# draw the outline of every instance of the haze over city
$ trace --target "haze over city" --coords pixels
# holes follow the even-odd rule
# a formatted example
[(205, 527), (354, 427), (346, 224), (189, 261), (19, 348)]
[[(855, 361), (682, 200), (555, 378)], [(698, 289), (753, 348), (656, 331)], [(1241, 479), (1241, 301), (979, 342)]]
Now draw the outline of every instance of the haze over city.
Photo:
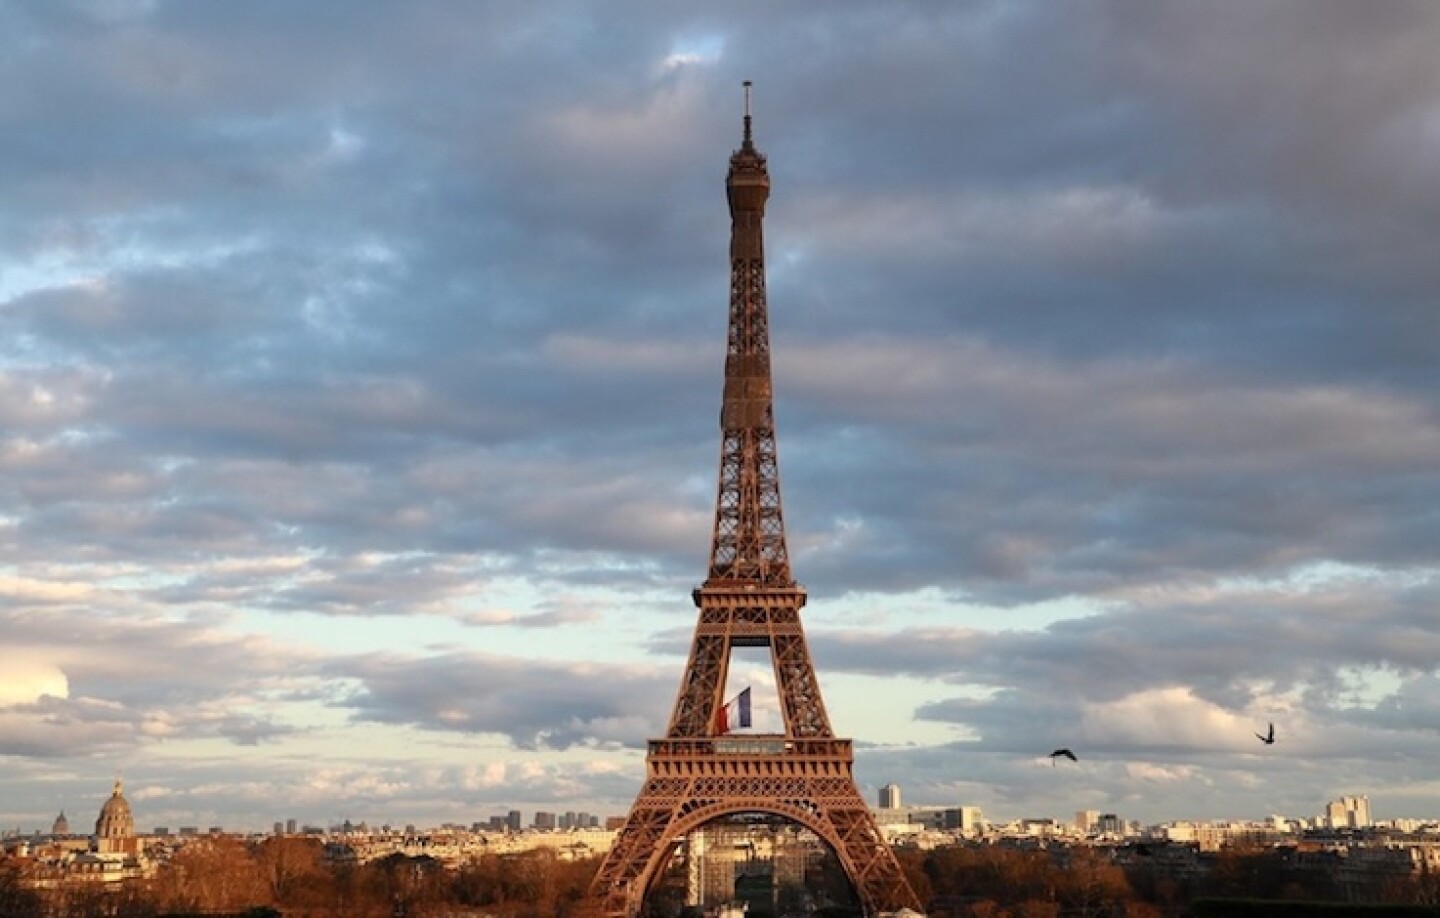
[[(0, 506), (0, 827), (43, 828), (63, 809), (80, 825), (122, 779), (139, 825), (267, 827), (277, 820), (469, 824), (509, 810), (624, 814), (642, 781), (645, 739), (664, 733), (695, 622), (689, 591), (704, 578), (714, 506), (727, 290), (725, 162), (740, 140), (741, 81), (753, 79), (755, 142), (770, 160), (766, 247), (780, 468), (793, 573), (809, 590), (805, 629), (835, 732), (857, 742), (856, 778), (867, 800), (894, 781), (913, 805), (979, 807), (997, 820), (1098, 810), (1140, 820), (1313, 816), (1338, 796), (1367, 794), (1376, 818), (1440, 818), (1440, 316), (1439, 7), (1427, 2), (1035, 2), (681, 6), (661, 3), (186, 3), (149, 0), (0, 0)], [(757, 730), (777, 724), (769, 657), (741, 658), (731, 684), (754, 687)]]

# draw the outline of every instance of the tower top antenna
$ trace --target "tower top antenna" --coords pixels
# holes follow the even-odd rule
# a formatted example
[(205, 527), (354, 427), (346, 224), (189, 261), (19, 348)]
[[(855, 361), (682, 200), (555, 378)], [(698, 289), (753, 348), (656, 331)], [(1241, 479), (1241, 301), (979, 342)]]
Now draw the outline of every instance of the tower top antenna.
[(752, 145), (751, 117), (751, 110), (750, 106), (752, 82), (748, 80), (743, 82), (744, 92), (744, 127), (743, 142), (744, 146), (748, 147)]

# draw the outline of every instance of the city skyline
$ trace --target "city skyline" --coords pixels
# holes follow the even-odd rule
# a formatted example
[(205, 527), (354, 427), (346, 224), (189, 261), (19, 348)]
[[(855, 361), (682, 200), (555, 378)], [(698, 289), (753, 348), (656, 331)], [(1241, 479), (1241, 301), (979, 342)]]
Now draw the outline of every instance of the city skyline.
[[(88, 823), (83, 813), (73, 821), (63, 809), (46, 829), (42, 826), (0, 826), (0, 838), (19, 839), (36, 836), (106, 837), (107, 814), (118, 797), (133, 828), (124, 834), (184, 837), (217, 833), (252, 834), (293, 834), (388, 832), (425, 833), (459, 829), (470, 831), (616, 831), (624, 825), (624, 815), (569, 811), (505, 809), (477, 819), (451, 819), (435, 824), (347, 817), (341, 823), (302, 819), (292, 814), (267, 821), (263, 814), (252, 814), (253, 825), (231, 826), (192, 824), (149, 826), (134, 817), (123, 794), (123, 782), (117, 781), (96, 818), (94, 832), (83, 829)], [(879, 789), (876, 800), (869, 805), (880, 824), (893, 833), (898, 823), (970, 831), (976, 824), (993, 829), (1043, 821), (1085, 832), (1106, 819), (1121, 825), (1148, 828), (1196, 824), (1303, 824), (1313, 828), (1365, 828), (1409, 824), (1440, 826), (1440, 819), (1422, 819), (1400, 813), (1375, 818), (1368, 794), (1345, 795), (1327, 801), (1312, 814), (1280, 813), (1223, 816), (1208, 820), (1161, 819), (1147, 824), (1116, 813), (1091, 809), (1074, 811), (1073, 822), (1062, 815), (1027, 812), (986, 816), (980, 807), (964, 805), (913, 805), (902, 803), (900, 786), (889, 783)], [(953, 816), (954, 825), (941, 817)]]
[[(727, 286), (724, 164), (739, 141), (741, 80), (754, 80), (755, 133), (773, 179), (765, 234), (779, 455), (793, 573), (809, 589), (805, 631), (836, 734), (856, 739), (856, 778), (866, 801), (894, 782), (910, 804), (1013, 813), (1115, 812), (1144, 821), (1306, 812), (1344, 795), (1368, 794), (1380, 816), (1440, 817), (1440, 568), (1440, 270), (1437, 266), (1440, 8), (1416, 1), (1357, 11), (1343, 0), (1207, 6), (1135, 2), (846, 5), (818, 14), (747, 3), (712, 12), (646, 2), (461, 10), (439, 2), (198, 5), (149, 0), (18, 1), (0, 11), (0, 403), (0, 828), (97, 811), (118, 776), (146, 825), (483, 820), (500, 808), (622, 815), (642, 782), (645, 739), (662, 735), (692, 631), (714, 508)], [(742, 656), (734, 678), (754, 688), (756, 730), (775, 725), (773, 675)]]

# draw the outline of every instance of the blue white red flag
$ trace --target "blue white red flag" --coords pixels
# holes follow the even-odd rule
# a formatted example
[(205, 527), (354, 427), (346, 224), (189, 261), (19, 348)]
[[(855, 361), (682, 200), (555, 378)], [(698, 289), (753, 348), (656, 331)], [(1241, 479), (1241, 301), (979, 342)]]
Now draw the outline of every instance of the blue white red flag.
[(751, 692), (748, 686), (735, 698), (718, 710), (716, 720), (716, 734), (724, 734), (738, 728), (747, 728), (752, 726)]

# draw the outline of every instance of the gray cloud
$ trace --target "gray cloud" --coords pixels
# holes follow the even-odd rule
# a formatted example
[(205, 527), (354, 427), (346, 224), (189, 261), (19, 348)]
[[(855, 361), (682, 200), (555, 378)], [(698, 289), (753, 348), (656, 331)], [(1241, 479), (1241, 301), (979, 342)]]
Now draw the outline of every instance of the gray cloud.
[(520, 749), (564, 749), (579, 744), (639, 744), (647, 736), (661, 735), (669, 704), (673, 701), (674, 676), (645, 667), (509, 659), (474, 653), (457, 653), (423, 659), (408, 659), (376, 655), (336, 662), (333, 674), (360, 683), (359, 688), (336, 701), (359, 718), (449, 731), (504, 734)]
[(1409, 578), (1397, 576), (1400, 585), (1377, 589), (1380, 578), (1360, 577), (1316, 587), (1298, 583), (1240, 586), (1221, 590), (1206, 586), (1187, 591), (1178, 585), (1156, 590), (1141, 601), (1117, 603), (1104, 613), (1060, 621), (1041, 629), (984, 631), (939, 627), (873, 633), (812, 630), (811, 642), (815, 657), (834, 670), (872, 674), (900, 673), (948, 682), (1000, 688), (1021, 686), (1026, 693), (1065, 699), (1065, 703), (1110, 701), (1133, 693), (1175, 685), (1190, 686), (1214, 703), (1242, 708), (1261, 693), (1311, 687), (1318, 702), (1337, 703), (1345, 695), (1341, 675), (1346, 669), (1383, 668), (1408, 679), (1434, 671), (1440, 629), (1432, 614), (1437, 594), (1433, 577), (1405, 583)]
[[(457, 10), (452, 4), (258, 3), (211, 8), (156, 0), (7, 3), (0, 20), (0, 178), (0, 630), (39, 687), (63, 670), (69, 694), (3, 708), (0, 745), (19, 764), (153, 749), (137, 724), (279, 757), (316, 737), (312, 703), (368, 728), (495, 736), (523, 748), (630, 749), (661, 728), (690, 625), (686, 592), (703, 574), (713, 509), (726, 290), (723, 160), (737, 140), (738, 82), (755, 79), (756, 130), (775, 182), (766, 225), (781, 460), (790, 541), (822, 670), (958, 687), (920, 712), (971, 737), (955, 749), (867, 749), (862, 762), (941, 800), (973, 792), (1005, 810), (1085, 794), (1123, 804), (1138, 786), (1210, 810), (1268, 806), (1275, 764), (1203, 756), (1204, 732), (1146, 740), (1119, 729), (1125, 718), (1184, 709), (1218, 730), (1281, 704), (1315, 743), (1325, 730), (1374, 751), (1373, 776), (1335, 745), (1304, 746), (1342, 771), (1293, 779), (1285, 807), (1368, 780), (1414, 805), (1426, 800), (1414, 757), (1433, 751), (1434, 560), (1440, 547), (1437, 272), (1435, 7), (1419, 0), (1357, 12), (1348, 1), (1207, 6), (1091, 0), (1060, 9), (1033, 3), (843, 3), (816, 14), (745, 2), (720, 14), (637, 0), (598, 13), (582, 3)], [(354, 762), (330, 793), (425, 812), (489, 802), (470, 774), (446, 772), (434, 796), (389, 764)], [(547, 762), (494, 779), (535, 801), (592, 795), (622, 809), (633, 785)], [(1027, 737), (1088, 713), (1102, 751), (1094, 770), (1029, 769)], [(197, 784), (225, 784), (215, 815), (277, 791), (224, 766), (171, 781), (154, 769), (174, 808), (202, 807)], [(431, 649), (329, 647), (295, 636), (318, 612), (340, 637), (408, 622)], [(595, 635), (583, 664), (560, 642), (481, 657), (462, 642), (573, 633)], [(1077, 604), (1091, 617), (1008, 632), (1006, 616), (1045, 601)], [(898, 616), (863, 633), (842, 630), (856, 596)], [(926, 618), (905, 605), (922, 591), (948, 598)], [(28, 797), (0, 783), (0, 817)]]

